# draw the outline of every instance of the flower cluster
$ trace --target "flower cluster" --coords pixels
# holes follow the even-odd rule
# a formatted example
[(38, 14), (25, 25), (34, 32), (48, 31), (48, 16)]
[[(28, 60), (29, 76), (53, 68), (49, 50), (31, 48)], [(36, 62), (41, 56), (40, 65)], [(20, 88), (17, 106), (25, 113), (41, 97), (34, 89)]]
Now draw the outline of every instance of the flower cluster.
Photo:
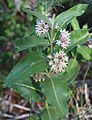
[(70, 38), (69, 40), (70, 36), (70, 33), (64, 29), (63, 31), (61, 28), (60, 33), (61, 33), (60, 36), (60, 40), (57, 40), (56, 44), (59, 46), (60, 46), (65, 49), (67, 49), (65, 48), (69, 45), (70, 41)]
[(44, 81), (45, 79), (44, 74), (41, 72), (37, 72), (39, 73), (35, 73), (31, 75), (31, 79), (32, 78), (37, 82)]
[(37, 19), (36, 30), (37, 36), (39, 36), (48, 32), (49, 28), (50, 28), (48, 24), (42, 20)]
[[(59, 73), (64, 70), (67, 66), (68, 62), (68, 58), (64, 52), (65, 51), (58, 51), (60, 52), (55, 52), (57, 53), (53, 55), (55, 56), (48, 55), (49, 60), (50, 58), (49, 64), (51, 67), (52, 74), (53, 73)], [(64, 29), (63, 31), (61, 28), (60, 33), (59, 40), (57, 40), (56, 44), (60, 46), (65, 49), (66, 49), (70, 42), (70, 33)], [(48, 24), (43, 20), (37, 19), (36, 32), (38, 36), (45, 35), (43, 34), (47, 35), (46, 34), (50, 28)], [(42, 13), (48, 17), (52, 25), (53, 25), (54, 21), (55, 20), (51, 18), (49, 14), (44, 13)], [(41, 80), (38, 74), (34, 74), (37, 75), (37, 76), (38, 77), (34, 78), (37, 83), (37, 81), (41, 81)], [(56, 29), (60, 30), (58, 29), (59, 27), (58, 22), (55, 27), (55, 29)]]
[[(50, 28), (48, 24), (43, 20), (37, 19), (36, 24), (36, 30), (37, 36), (39, 36), (43, 34), (47, 33)], [(50, 21), (51, 21), (50, 15), (51, 16), (49, 12), (48, 14), (44, 12), (42, 12), (44, 15), (48, 17)]]
[(58, 51), (60, 52), (55, 52), (57, 53), (53, 55), (55, 56), (48, 55), (49, 60), (50, 58), (49, 64), (51, 67), (51, 71), (55, 73), (58, 73), (64, 70), (67, 66), (68, 62), (68, 58), (64, 52), (65, 51)]

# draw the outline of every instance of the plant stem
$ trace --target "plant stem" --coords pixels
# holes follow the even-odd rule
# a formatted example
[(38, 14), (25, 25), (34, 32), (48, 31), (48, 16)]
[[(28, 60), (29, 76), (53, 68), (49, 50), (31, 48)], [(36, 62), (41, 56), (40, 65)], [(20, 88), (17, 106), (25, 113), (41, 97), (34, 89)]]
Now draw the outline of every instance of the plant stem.
[(52, 52), (53, 48), (53, 27), (52, 25), (51, 37), (51, 56), (52, 54), (53, 50)]
[[(90, 67), (89, 65), (85, 73), (83, 80), (82, 86), (82, 90), (83, 92), (83, 88), (85, 83), (85, 79), (90, 68)], [(82, 103), (83, 99), (83, 93), (81, 93), (81, 107), (83, 108), (83, 101)], [(83, 110), (84, 109), (82, 109), (82, 110)]]
[(48, 35), (49, 41), (51, 45), (51, 55), (52, 53), (53, 46), (52, 41), (52, 39), (53, 37), (51, 32), (51, 39), (48, 31)]
[(51, 43), (51, 39), (49, 33), (50, 32), (46, 32), (48, 33), (49, 42)]
[(50, 112), (49, 111), (48, 106), (49, 108), (48, 103), (46, 99), (46, 107), (48, 114), (50, 120), (51, 120)]
[(53, 44), (51, 42), (51, 56), (52, 54)]

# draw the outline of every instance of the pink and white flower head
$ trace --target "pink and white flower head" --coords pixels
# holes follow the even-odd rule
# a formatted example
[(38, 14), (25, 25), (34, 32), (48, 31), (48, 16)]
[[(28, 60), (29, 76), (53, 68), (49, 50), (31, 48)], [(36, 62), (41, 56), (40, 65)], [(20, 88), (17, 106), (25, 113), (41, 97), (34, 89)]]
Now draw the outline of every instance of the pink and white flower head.
[(36, 30), (37, 36), (39, 36), (48, 32), (49, 28), (50, 28), (48, 24), (42, 20), (37, 19)]
[(61, 28), (60, 33), (61, 33), (59, 37), (60, 37), (60, 40), (57, 40), (56, 44), (59, 46), (60, 46), (65, 49), (66, 49), (70, 42), (70, 38), (69, 40), (70, 36), (70, 33), (64, 29), (63, 31)]
[(47, 57), (50, 59), (49, 64), (51, 67), (51, 71), (55, 73), (59, 73), (64, 70), (67, 66), (68, 62), (68, 58), (64, 52), (65, 51), (58, 51), (60, 52), (56, 52), (53, 56), (49, 55), (50, 57), (51, 58)]
[[(36, 24), (37, 22), (36, 27), (36, 32), (38, 36), (42, 35), (43, 33), (43, 35), (47, 33), (50, 28), (48, 24), (43, 20), (37, 19)], [(49, 18), (49, 19), (51, 23), (52, 18), (51, 20), (51, 14), (49, 13), (42, 12), (42, 14), (43, 14)]]

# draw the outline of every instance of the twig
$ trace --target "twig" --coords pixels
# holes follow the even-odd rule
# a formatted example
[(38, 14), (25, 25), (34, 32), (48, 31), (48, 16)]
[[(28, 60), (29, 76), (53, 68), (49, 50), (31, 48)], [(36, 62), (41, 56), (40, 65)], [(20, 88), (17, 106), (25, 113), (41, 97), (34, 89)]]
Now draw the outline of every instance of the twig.
[(5, 113), (1, 115), (3, 116), (1, 117), (12, 118), (15, 116)]
[(88, 88), (86, 83), (85, 86), (85, 90), (84, 88), (85, 92), (85, 96), (86, 104), (90, 104), (90, 102), (88, 94)]
[(25, 107), (17, 104), (10, 103), (9, 101), (5, 100), (4, 100), (1, 98), (0, 99), (1, 100), (3, 100), (2, 102), (3, 105), (4, 103), (8, 105), (12, 105), (10, 106), (15, 107), (19, 109), (25, 110), (30, 112), (30, 108)]
[(23, 119), (34, 115), (31, 113), (24, 114), (17, 116), (15, 116), (5, 113), (1, 116), (4, 117), (9, 118), (9, 120), (11, 119), (12, 120), (16, 120)]
[(25, 118), (32, 116), (34, 115), (31, 113), (27, 114), (25, 114), (15, 117), (15, 120), (17, 120)]

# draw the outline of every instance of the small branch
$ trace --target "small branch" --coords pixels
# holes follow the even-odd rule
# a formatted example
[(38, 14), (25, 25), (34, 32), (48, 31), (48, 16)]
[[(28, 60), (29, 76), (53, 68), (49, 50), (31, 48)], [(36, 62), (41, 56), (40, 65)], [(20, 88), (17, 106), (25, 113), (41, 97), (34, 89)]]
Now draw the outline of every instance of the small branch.
[(31, 113), (27, 114), (25, 114), (18, 116), (14, 118), (16, 120), (23, 119), (34, 115)]
[(88, 94), (88, 88), (86, 83), (85, 86), (85, 90), (84, 88), (85, 92), (85, 96), (86, 104), (90, 104), (90, 102)]
[(4, 117), (8, 118), (12, 120), (12, 119), (16, 120), (23, 119), (29, 117), (34, 115), (31, 113), (27, 114), (29, 113), (25, 114), (24, 114), (17, 116), (15, 116), (5, 113), (1, 116)]
[(3, 115), (2, 113), (2, 117), (4, 117), (12, 119), (14, 116), (9, 114), (4, 113)]
[(5, 99), (4, 101), (1, 97), (0, 100), (3, 100), (2, 103), (2, 104), (6, 103), (4, 104), (11, 105), (13, 107), (27, 111), (31, 112), (30, 111), (30, 108), (25, 107), (17, 104), (13, 104), (6, 100)]

